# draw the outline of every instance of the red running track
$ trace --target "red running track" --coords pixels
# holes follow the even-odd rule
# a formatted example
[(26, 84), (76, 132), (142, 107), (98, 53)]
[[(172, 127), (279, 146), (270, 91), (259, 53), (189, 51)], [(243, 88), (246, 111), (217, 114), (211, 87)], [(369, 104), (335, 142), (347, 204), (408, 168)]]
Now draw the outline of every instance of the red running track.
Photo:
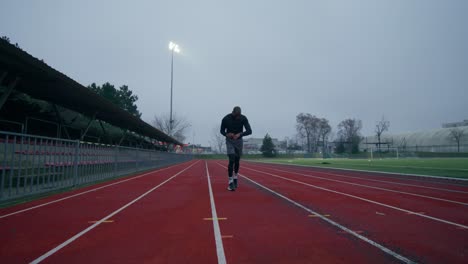
[(192, 161), (152, 172), (106, 183), (0, 210), (0, 263), (28, 263), (33, 261), (51, 263), (226, 263), (389, 263), (407, 261), (431, 263), (466, 263), (468, 232), (467, 187), (424, 180), (418, 182), (397, 178), (343, 171), (330, 171), (279, 165), (258, 164), (247, 162), (242, 163), (239, 189), (234, 192), (227, 192), (226, 161)]
[[(447, 190), (468, 191), (468, 187), (463, 187), (449, 183), (445, 184), (432, 182), (426, 179), (422, 186), (437, 186), (440, 190), (422, 188), (415, 186), (411, 187), (373, 181), (374, 179), (381, 180), (381, 175), (372, 176), (368, 174), (358, 181), (352, 178), (337, 177), (337, 172), (332, 173), (336, 175), (325, 174), (323, 170), (315, 170), (311, 168), (252, 163), (244, 163), (242, 173), (247, 176), (323, 214), (329, 214), (331, 218), (354, 230), (361, 231), (366, 236), (391, 248), (414, 261), (429, 263), (466, 263), (468, 240), (468, 212), (466, 204), (458, 204), (453, 202), (466, 202), (468, 193), (451, 192)], [(368, 188), (369, 186), (404, 192), (406, 194)], [(345, 176), (351, 175), (356, 176), (355, 172), (339, 171), (340, 175)], [(401, 183), (402, 179), (386, 177), (387, 181)], [(429, 197), (450, 199), (451, 202), (429, 199)], [(417, 214), (412, 214), (397, 209), (404, 209)], [(420, 197), (409, 194), (420, 194), (428, 197)], [(358, 186), (348, 183), (358, 183), (364, 186)], [(433, 217), (438, 220), (431, 219), (426, 217)]]

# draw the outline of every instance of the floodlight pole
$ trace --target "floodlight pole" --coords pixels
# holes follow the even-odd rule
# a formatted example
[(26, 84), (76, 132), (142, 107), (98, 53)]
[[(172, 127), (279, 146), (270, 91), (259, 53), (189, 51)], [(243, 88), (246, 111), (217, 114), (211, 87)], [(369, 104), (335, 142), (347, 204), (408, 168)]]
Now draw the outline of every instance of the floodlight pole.
[(172, 114), (173, 108), (173, 70), (174, 52), (174, 48), (172, 48), (171, 51), (171, 84), (170, 101), (170, 125), (169, 123), (170, 131), (170, 136), (172, 136), (173, 117), (173, 112)]

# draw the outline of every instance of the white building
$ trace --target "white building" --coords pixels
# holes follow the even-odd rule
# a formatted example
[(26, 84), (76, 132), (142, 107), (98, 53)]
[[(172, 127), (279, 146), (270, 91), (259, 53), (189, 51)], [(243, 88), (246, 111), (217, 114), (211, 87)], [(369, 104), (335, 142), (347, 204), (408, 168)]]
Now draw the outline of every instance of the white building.
[(442, 127), (445, 128), (450, 128), (459, 127), (468, 126), (468, 120), (463, 120), (465, 121), (458, 122), (446, 123), (442, 124)]

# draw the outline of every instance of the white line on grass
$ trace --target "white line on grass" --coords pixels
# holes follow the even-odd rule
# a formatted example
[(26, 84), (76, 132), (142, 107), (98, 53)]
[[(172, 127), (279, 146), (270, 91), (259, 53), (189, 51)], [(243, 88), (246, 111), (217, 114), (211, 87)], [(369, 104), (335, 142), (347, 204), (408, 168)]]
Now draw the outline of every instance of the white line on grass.
[[(279, 193), (274, 191), (242, 174), (239, 175), (260, 187), (287, 201), (304, 210), (316, 216), (334, 226), (364, 241), (386, 253), (399, 260), (405, 263), (416, 263), (409, 259), (376, 242), (366, 237), (361, 235), (342, 225), (330, 219), (325, 216), (318, 213), (291, 199)], [(220, 164), (217, 164), (223, 167), (225, 167)]]
[(4, 218), (21, 213), (35, 209), (48, 205), (52, 204), (72, 198), (79, 196), (105, 188), (122, 183), (140, 178), (146, 176), (150, 174), (155, 173), (166, 170), (174, 167), (172, 166), (166, 168), (160, 169), (153, 171), (137, 176), (131, 178), (116, 182), (96, 188), (79, 193), (62, 198), (38, 205), (24, 209), (0, 216), (0, 219)]
[[(397, 193), (414, 196), (430, 199), (441, 201), (458, 204), (463, 205), (468, 205), (468, 203), (467, 203), (456, 201), (440, 198), (413, 193), (400, 191), (384, 188), (373, 186), (355, 183), (349, 182), (333, 179), (317, 176), (290, 171), (288, 171), (272, 168), (268, 168), (277, 171), (282, 172), (299, 175), (310, 178), (314, 178), (319, 179), (347, 184), (361, 187), (374, 189)], [(264, 168), (266, 167), (261, 167)]]
[[(353, 169), (334, 167), (327, 167), (310, 165), (292, 164), (283, 163), (279, 163), (260, 161), (252, 161), (250, 162), (255, 162), (269, 164), (278, 164), (296, 166), (306, 167), (313, 168), (329, 169), (342, 170), (349, 171), (366, 172), (382, 174), (390, 175), (411, 176), (423, 178), (433, 178), (438, 179), (451, 180), (468, 181), (468, 178), (446, 177), (440, 176), (436, 176), (420, 174), (399, 173), (395, 172), (389, 172), (377, 171), (365, 170)], [(457, 186), (461, 186), (460, 185), (452, 183), (448, 183), (432, 182), (434, 183), (441, 184), (445, 184)], [(407, 179), (405, 180), (422, 181), (419, 179)]]
[[(383, 167), (396, 168), (400, 168), (419, 169), (429, 169), (438, 170), (459, 171), (468, 171), (468, 169), (458, 168), (449, 168), (431, 167), (414, 166), (388, 165), (376, 164), (376, 166)], [(347, 165), (362, 166), (362, 163), (336, 163), (335, 161), (335, 164), (340, 165)]]
[(223, 244), (218, 219), (217, 212), (216, 210), (214, 196), (212, 190), (210, 176), (208, 168), (207, 162), (205, 161), (208, 183), (210, 199), (211, 207), (213, 222), (214, 234), (215, 238), (218, 263), (223, 264), (227, 263), (226, 262), (226, 261)]
[(261, 171), (245, 167), (243, 168), (254, 171), (272, 176), (278, 178), (297, 183), (321, 190), (338, 194), (353, 198), (382, 206), (414, 215), (433, 220), (439, 222), (447, 224), (466, 229), (468, 229), (468, 226), (461, 224), (438, 218), (427, 215), (412, 211), (404, 209), (394, 206), (367, 199), (362, 197), (357, 196), (341, 192), (325, 188), (314, 185), (299, 181), (287, 178), (277, 175), (266, 172)]
[[(361, 177), (337, 174), (327, 172), (319, 171), (317, 173), (342, 177), (360, 179), (378, 182), (389, 183), (397, 185), (409, 186), (423, 188), (427, 189), (431, 189), (445, 191), (459, 193), (468, 193), (467, 191), (463, 191), (443, 188), (424, 186), (419, 185), (402, 183), (390, 181), (381, 180), (373, 179), (366, 177)], [(281, 165), (289, 167), (299, 167), (296, 169), (304, 168), (308, 168), (312, 169), (316, 168), (325, 169), (338, 169), (340, 168), (313, 166), (302, 165), (296, 164), (274, 163), (268, 162), (259, 162), (249, 161), (252, 163), (258, 163), (268, 165), (276, 165), (281, 166)], [(434, 184), (446, 184), (439, 182), (430, 182), (414, 179), (394, 178), (397, 179), (404, 180), (408, 180), (422, 182)], [(446, 183), (449, 185), (459, 186), (461, 185), (455, 185), (450, 183)], [(360, 170), (360, 172), (373, 172), (371, 171), (364, 171)], [(339, 169), (342, 170), (349, 170), (347, 169)], [(309, 171), (307, 170), (300, 170), (303, 171)], [(354, 169), (349, 171), (355, 171)], [(392, 174), (390, 173), (384, 173), (387, 174)]]
[(39, 263), (74, 241), (96, 227), (100, 224), (122, 211), (144, 197), (155, 190), (171, 180), (187, 170), (199, 162), (195, 162), (186, 168), (180, 171), (161, 183), (149, 190), (130, 202), (98, 221), (94, 224), (85, 229), (54, 248), (44, 254), (31, 262), (33, 264)]

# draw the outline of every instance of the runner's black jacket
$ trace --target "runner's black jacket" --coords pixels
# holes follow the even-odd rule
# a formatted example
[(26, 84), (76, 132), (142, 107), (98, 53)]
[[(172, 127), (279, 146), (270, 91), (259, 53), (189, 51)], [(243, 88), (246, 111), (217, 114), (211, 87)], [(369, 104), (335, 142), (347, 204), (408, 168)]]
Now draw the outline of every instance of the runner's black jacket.
[[(227, 115), (222, 119), (220, 133), (225, 136), (229, 133), (231, 133), (236, 134), (241, 133), (240, 139), (244, 136), (252, 135), (252, 131), (248, 120), (246, 116), (242, 115), (239, 116), (239, 118), (235, 118), (231, 113)], [(243, 128), (245, 128), (245, 131), (243, 131)]]

